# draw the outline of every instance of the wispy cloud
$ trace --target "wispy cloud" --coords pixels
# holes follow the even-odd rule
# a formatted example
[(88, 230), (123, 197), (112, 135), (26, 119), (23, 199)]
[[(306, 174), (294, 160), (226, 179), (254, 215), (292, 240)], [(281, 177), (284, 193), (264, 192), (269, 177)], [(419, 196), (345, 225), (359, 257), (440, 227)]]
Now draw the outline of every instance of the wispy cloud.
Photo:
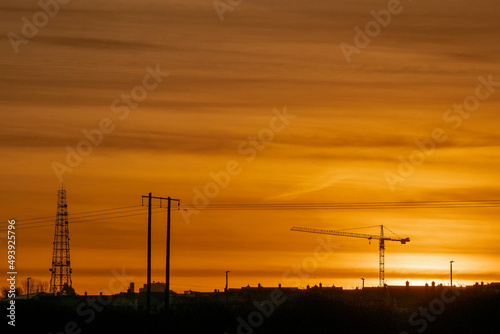
[(326, 188), (332, 187), (336, 184), (343, 182), (345, 180), (354, 179), (360, 176), (355, 174), (350, 170), (341, 170), (335, 170), (329, 171), (323, 174), (310, 177), (305, 176), (305, 180), (299, 183), (290, 191), (274, 196), (267, 198), (269, 200), (283, 199), (286, 200), (294, 199), (302, 195), (322, 190)]

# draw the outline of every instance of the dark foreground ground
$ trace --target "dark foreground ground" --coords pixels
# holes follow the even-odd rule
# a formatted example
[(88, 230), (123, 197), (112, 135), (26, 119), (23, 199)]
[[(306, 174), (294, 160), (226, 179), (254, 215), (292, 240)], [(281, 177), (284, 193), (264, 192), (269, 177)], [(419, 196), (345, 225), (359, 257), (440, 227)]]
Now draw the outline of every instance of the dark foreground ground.
[[(404, 306), (398, 305), (395, 299), (374, 302), (310, 294), (297, 295), (289, 298), (277, 307), (264, 304), (259, 312), (253, 301), (234, 304), (228, 307), (226, 303), (215, 303), (197, 299), (172, 312), (168, 318), (161, 313), (149, 316), (143, 311), (137, 311), (132, 307), (88, 303), (83, 296), (79, 298), (47, 296), (37, 299), (16, 301), (16, 327), (7, 326), (8, 317), (3, 317), (2, 333), (66, 333), (70, 334), (87, 333), (214, 333), (221, 334), (246, 333), (368, 333), (372, 334), (409, 333), (500, 333), (500, 294), (496, 291), (478, 294), (462, 294), (451, 302), (445, 304), (438, 294), (421, 298), (415, 302)], [(5, 310), (9, 305), (3, 300), (1, 307)], [(82, 299), (86, 303), (82, 307)]]

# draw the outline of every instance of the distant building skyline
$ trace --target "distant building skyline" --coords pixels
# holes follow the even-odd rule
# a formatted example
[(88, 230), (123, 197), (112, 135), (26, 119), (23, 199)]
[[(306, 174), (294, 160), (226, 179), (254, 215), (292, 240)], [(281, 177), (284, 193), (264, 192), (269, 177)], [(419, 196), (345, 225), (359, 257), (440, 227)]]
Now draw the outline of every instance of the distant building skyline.
[[(390, 23), (382, 15), (392, 1), (245, 1), (224, 14), (223, 22), (210, 0), (170, 1), (70, 1), (44, 22), (33, 23), (33, 17), (43, 19), (43, 10), (36, 1), (3, 0), (0, 93), (1, 108), (0, 163), (0, 203), (3, 221), (17, 219), (19, 282), (29, 277), (49, 281), (54, 226), (36, 227), (25, 219), (55, 216), (54, 199), (61, 181), (54, 171), (54, 161), (64, 165), (63, 181), (68, 193), (68, 217), (70, 226), (72, 281), (77, 293), (96, 293), (118, 283), (114, 270), (133, 277), (139, 288), (146, 280), (146, 216), (134, 216), (144, 194), (176, 198), (198, 210), (172, 211), (171, 287), (172, 291), (225, 289), (225, 270), (231, 270), (229, 287), (252, 285), (305, 287), (319, 283), (354, 288), (365, 278), (365, 286), (378, 285), (378, 244), (367, 240), (331, 239), (339, 247), (317, 253), (318, 239), (290, 232), (292, 225), (337, 230), (382, 224), (411, 242), (405, 246), (386, 244), (385, 277), (388, 284), (448, 282), (451, 259), (456, 284), (473, 284), (478, 277), (487, 282), (500, 281), (499, 207), (327, 210), (202, 210), (205, 204), (275, 204), (467, 201), (500, 199), (499, 150), (500, 73), (498, 69), (500, 30), (499, 1), (403, 1), (391, 11)], [(153, 213), (152, 280), (165, 280), (165, 212)], [(78, 214), (110, 209), (119, 208), (120, 218), (76, 222)], [(347, 62), (343, 42), (359, 49)], [(8, 36), (24, 36), (16, 53)], [(29, 34), (28, 21), (37, 29)], [(7, 244), (0, 231), (0, 246)]]

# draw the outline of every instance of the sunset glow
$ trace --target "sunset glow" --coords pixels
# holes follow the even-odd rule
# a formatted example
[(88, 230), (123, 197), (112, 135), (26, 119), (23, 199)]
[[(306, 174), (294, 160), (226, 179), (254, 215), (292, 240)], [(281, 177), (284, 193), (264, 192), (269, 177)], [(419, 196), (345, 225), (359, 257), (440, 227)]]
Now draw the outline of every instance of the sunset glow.
[[(114, 271), (125, 272), (138, 288), (146, 284), (147, 206), (111, 219), (99, 215), (78, 223), (80, 213), (141, 205), (144, 194), (180, 199), (186, 211), (172, 207), (171, 289), (177, 292), (224, 290), (226, 269), (230, 271), (230, 287), (327, 285), (355, 289), (365, 277), (365, 286), (378, 286), (378, 241), (332, 236), (327, 239), (337, 246), (304, 271), (304, 264), (312, 258), (323, 236), (289, 231), (293, 225), (334, 230), (383, 225), (401, 237), (410, 237), (410, 243), (386, 242), (385, 273), (387, 285), (449, 284), (449, 261), (454, 261), (454, 283), (458, 285), (500, 281), (500, 207), (442, 207), (334, 209), (210, 210), (212, 206), (227, 204), (291, 204), (500, 200), (500, 143), (499, 2), (401, 1), (402, 11), (347, 62), (340, 43), (355, 45), (356, 29), (375, 19), (369, 13), (387, 8), (387, 1), (244, 1), (220, 20), (211, 1), (91, 1), (72, 1), (15, 52), (9, 38), (2, 38), (1, 87), (1, 210), (4, 223), (13, 218), (17, 224), (17, 262), (20, 281), (30, 277), (49, 281), (58, 190), (63, 185), (67, 192), (73, 286), (78, 294), (99, 292), (108, 289)], [(156, 208), (153, 217), (152, 281), (165, 281), (166, 210)], [(23, 16), (31, 17), (39, 9), (36, 1), (3, 1), (0, 28), (5, 37), (12, 31), (21, 34)], [(6, 240), (5, 228), (0, 233), (2, 248)], [(377, 227), (362, 232), (379, 234)]]

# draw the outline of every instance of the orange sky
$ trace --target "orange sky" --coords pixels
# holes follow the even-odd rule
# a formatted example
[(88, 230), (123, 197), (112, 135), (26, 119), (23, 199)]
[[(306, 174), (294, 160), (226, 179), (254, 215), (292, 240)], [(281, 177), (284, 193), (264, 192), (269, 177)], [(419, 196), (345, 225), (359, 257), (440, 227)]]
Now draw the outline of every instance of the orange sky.
[[(339, 46), (343, 42), (354, 44), (355, 28), (374, 20), (369, 11), (386, 9), (388, 1), (279, 1), (245, 0), (220, 21), (211, 1), (106, 1), (105, 6), (96, 1), (70, 1), (15, 53), (8, 37), (0, 40), (0, 120), (1, 124), (0, 205), (3, 220), (22, 219), (55, 215), (59, 180), (53, 169), (54, 161), (65, 165), (66, 145), (74, 149), (85, 138), (81, 131), (97, 129), (102, 119), (109, 118), (115, 127), (72, 171), (61, 175), (68, 193), (69, 218), (72, 213), (141, 204), (141, 195), (172, 196), (192, 205), (194, 193), (212, 180), (208, 173), (225, 170), (229, 161), (236, 161), (241, 169), (210, 203), (298, 203), (499, 199), (500, 86), (480, 89), (490, 93), (466, 119), (446, 110), (476, 94), (481, 77), (500, 82), (498, 1), (400, 1), (404, 9), (348, 64)], [(318, 236), (288, 231), (293, 225), (333, 229), (383, 224), (401, 236), (412, 238), (410, 244), (387, 243), (386, 276), (388, 284), (402, 284), (406, 279), (420, 284), (433, 281), (448, 283), (449, 260), (455, 260), (455, 282), (500, 281), (499, 208), (456, 209), (265, 211), (201, 211), (187, 224), (178, 210), (173, 213), (171, 286), (175, 291), (224, 289), (224, 270), (231, 270), (231, 286), (293, 284), (303, 286), (320, 283), (354, 288), (364, 276), (368, 285), (378, 284), (378, 247), (367, 240), (333, 237), (339, 247), (299, 282), (283, 280), (283, 274), (314, 255)], [(146, 281), (146, 220), (145, 216), (70, 225), (73, 284), (78, 293), (95, 293), (107, 287), (113, 271), (125, 269), (140, 286)], [(18, 230), (17, 243), (19, 278), (34, 277), (48, 281), (52, 252), (53, 227)], [(414, 172), (391, 189), (386, 174), (397, 175), (401, 156), (408, 160), (412, 152), (438, 128), (447, 136)], [(35, 1), (6, 0), (1, 4), (1, 35), (22, 34), (23, 16), (30, 18), (40, 9)], [(169, 74), (126, 116), (112, 108), (113, 101), (141, 86), (148, 69), (158, 67)], [(258, 136), (284, 107), (294, 117), (252, 160), (247, 150), (249, 137)], [(154, 214), (153, 280), (164, 280), (165, 214)]]

